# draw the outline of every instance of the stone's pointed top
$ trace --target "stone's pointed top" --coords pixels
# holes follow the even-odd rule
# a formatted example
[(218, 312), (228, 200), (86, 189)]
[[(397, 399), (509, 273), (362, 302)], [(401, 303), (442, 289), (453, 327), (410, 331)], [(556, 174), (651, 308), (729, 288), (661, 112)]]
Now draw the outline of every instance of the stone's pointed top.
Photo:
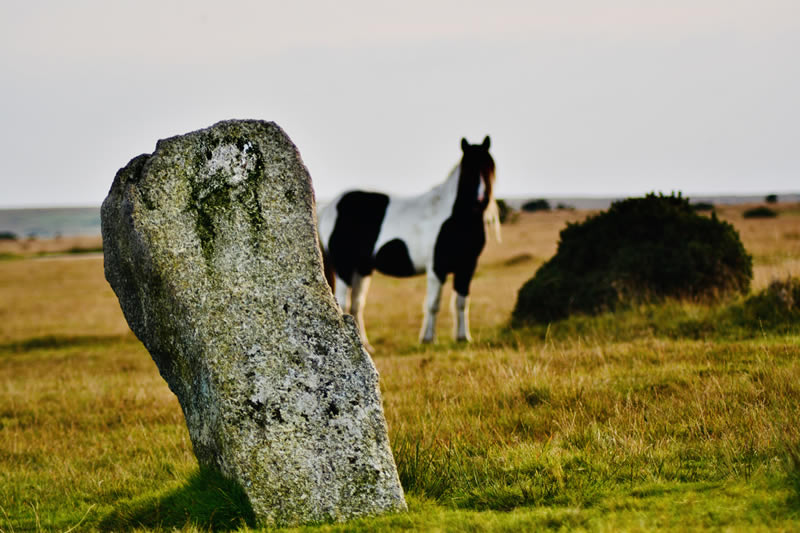
[(388, 441), (376, 370), (362, 346), (353, 321), (338, 310), (323, 275), (318, 245), (312, 183), (294, 144), (275, 123), (256, 121), (225, 121), (203, 130), (159, 141), (153, 154), (136, 157), (117, 174), (101, 211), (106, 276), (134, 333), (146, 346), (167, 383), (180, 401), (198, 460), (241, 484), (260, 522), (267, 524), (291, 524), (336, 520), (406, 508)]

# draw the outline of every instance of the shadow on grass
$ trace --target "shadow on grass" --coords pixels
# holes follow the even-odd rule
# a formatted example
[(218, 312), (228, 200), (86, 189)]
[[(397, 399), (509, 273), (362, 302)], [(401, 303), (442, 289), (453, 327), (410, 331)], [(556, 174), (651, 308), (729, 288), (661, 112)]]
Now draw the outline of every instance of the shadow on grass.
[(244, 526), (255, 527), (255, 516), (249, 501), (240, 485), (211, 469), (202, 468), (191, 476), (184, 485), (160, 493), (146, 495), (118, 503), (115, 509), (102, 518), (97, 528), (103, 531), (130, 531), (138, 528), (174, 530), (190, 524), (202, 530), (227, 531), (238, 529)]
[(134, 337), (127, 335), (107, 335), (103, 336), (99, 335), (46, 335), (48, 336), (35, 337), (23, 340), (0, 344), (0, 353), (5, 352), (9, 352), (18, 353), (35, 350), (54, 349), (60, 349), (74, 347), (101, 346), (114, 345), (123, 342), (129, 342)]
[(78, 254), (103, 254), (103, 246), (97, 247), (74, 247), (70, 248), (63, 253), (73, 255)]

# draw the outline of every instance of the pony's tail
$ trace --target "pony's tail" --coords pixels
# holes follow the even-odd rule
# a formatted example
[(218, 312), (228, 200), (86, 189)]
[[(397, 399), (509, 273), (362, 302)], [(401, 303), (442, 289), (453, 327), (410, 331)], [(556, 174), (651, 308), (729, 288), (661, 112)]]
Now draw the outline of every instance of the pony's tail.
[(492, 194), (486, 209), (484, 212), (484, 222), (487, 232), (492, 233), (492, 229), (498, 243), (502, 243), (499, 208), (495, 199)]

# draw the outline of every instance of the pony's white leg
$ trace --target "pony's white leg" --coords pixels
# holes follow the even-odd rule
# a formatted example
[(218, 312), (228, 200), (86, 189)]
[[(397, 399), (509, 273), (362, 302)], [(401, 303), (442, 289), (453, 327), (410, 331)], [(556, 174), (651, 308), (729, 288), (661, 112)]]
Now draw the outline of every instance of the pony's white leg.
[(424, 314), (423, 324), (420, 334), (420, 342), (425, 343), (433, 342), (435, 335), (435, 330), (437, 315), (439, 310), (441, 294), (443, 284), (435, 274), (432, 269), (428, 269), (426, 297), (423, 310)]
[(469, 311), (469, 297), (456, 293), (455, 294), (453, 301), (455, 319), (455, 330), (454, 335), (457, 341), (462, 341), (471, 342), (471, 336), (469, 332), (469, 319), (468, 315)]
[(366, 302), (366, 298), (371, 280), (371, 276), (362, 276), (354, 272), (353, 279), (351, 297), (351, 305), (350, 312), (354, 317), (358, 327), (361, 338), (365, 348), (370, 352), (374, 352), (373, 348), (369, 343), (364, 324), (363, 313), (364, 306)]
[(335, 297), (340, 309), (344, 314), (349, 312), (348, 304), (347, 300), (348, 300), (349, 285), (341, 278), (337, 275), (335, 279)]

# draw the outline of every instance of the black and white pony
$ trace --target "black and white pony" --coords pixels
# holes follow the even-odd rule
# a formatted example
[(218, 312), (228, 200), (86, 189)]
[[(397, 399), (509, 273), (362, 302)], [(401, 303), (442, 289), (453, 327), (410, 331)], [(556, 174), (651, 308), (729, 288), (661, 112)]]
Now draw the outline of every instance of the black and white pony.
[(452, 273), (455, 293), (455, 338), (461, 341), (471, 341), (468, 322), (468, 299), (470, 284), (486, 240), (485, 225), (492, 225), (499, 241), (499, 222), (497, 206), (493, 194), (495, 164), (489, 152), (490, 139), (487, 135), (482, 144), (471, 145), (463, 138), (461, 142), (463, 158), (445, 181), (422, 195), (404, 198), (374, 192), (352, 191), (340, 195), (319, 212), (318, 221), (327, 278), (342, 310), (354, 315), (365, 347), (371, 351), (364, 325), (363, 311), (372, 272), (376, 270), (387, 275), (401, 277), (427, 273), (427, 293), (424, 305), (424, 319), (420, 335), (420, 342), (433, 342), (442, 288), (447, 276)]

